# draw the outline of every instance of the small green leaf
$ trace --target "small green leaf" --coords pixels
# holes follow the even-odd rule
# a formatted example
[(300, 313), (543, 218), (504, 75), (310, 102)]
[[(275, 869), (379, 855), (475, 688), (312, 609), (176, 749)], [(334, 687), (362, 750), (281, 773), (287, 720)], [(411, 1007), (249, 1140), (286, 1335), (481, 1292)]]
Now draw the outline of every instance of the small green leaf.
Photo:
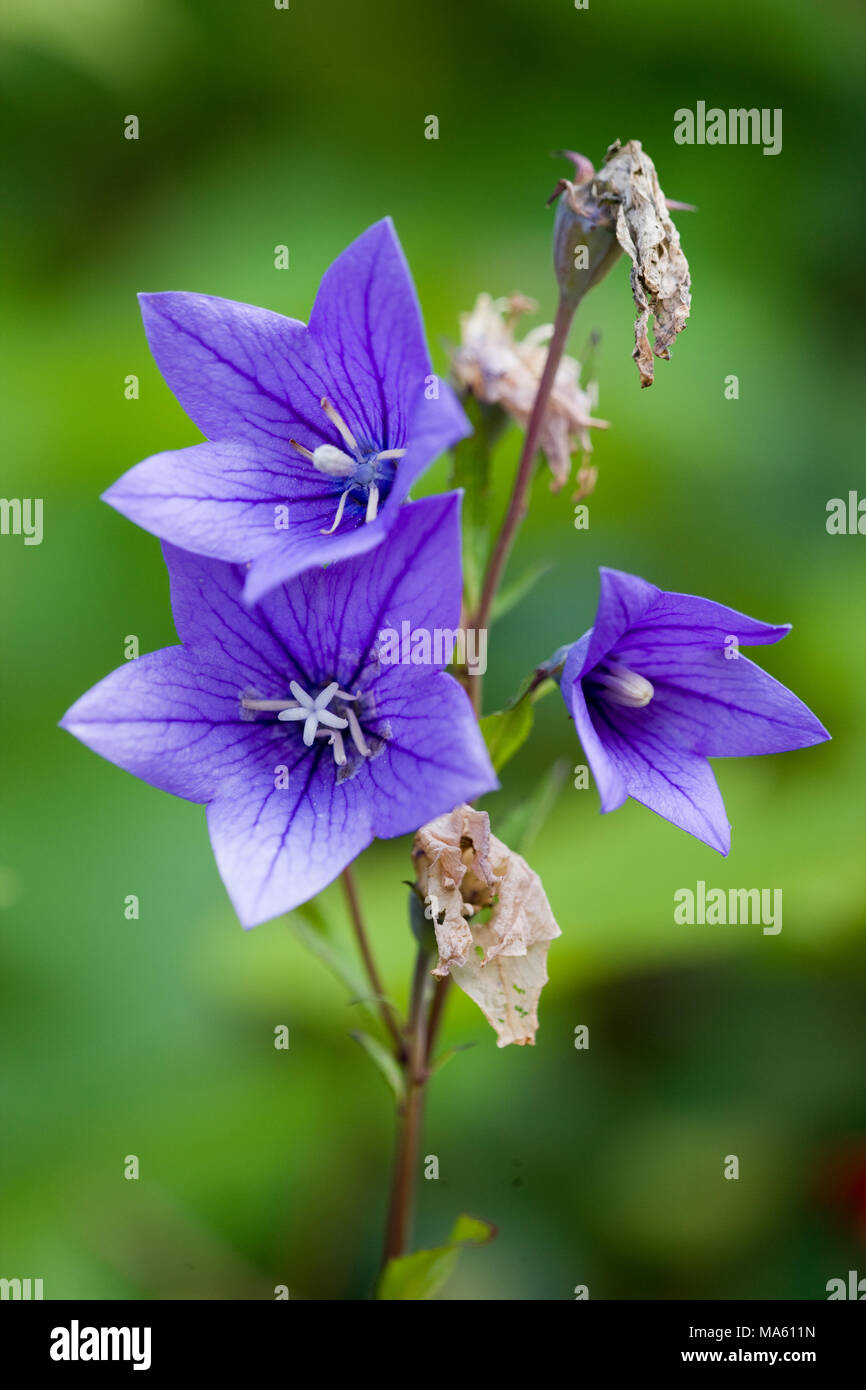
[(488, 1243), (496, 1236), (496, 1227), (485, 1221), (462, 1213), (458, 1218), (449, 1238), (449, 1244), (453, 1246), (472, 1245), (483, 1245)]
[(480, 725), (494, 768), (498, 773), (517, 752), (529, 736), (533, 723), (533, 712), (532, 701), (524, 697), (510, 708), (482, 717)]
[(479, 602), (490, 543), (490, 473), (492, 448), (508, 419), (501, 407), (485, 405), (468, 393), (461, 401), (473, 428), (472, 434), (458, 443), (453, 452), (452, 487), (464, 489), (462, 512), (462, 555), (465, 603), (470, 612), (475, 610)]
[(541, 831), (568, 776), (570, 762), (563, 758), (556, 761), (543, 776), (530, 794), (497, 825), (496, 834), (511, 849), (522, 854), (528, 849)]
[(369, 991), (362, 978), (355, 974), (353, 967), (343, 959), (324, 934), (319, 930), (311, 927), (293, 912), (288, 919), (290, 927), (305, 947), (322, 961), (349, 991), (353, 998), (359, 999), (369, 996)]
[(539, 580), (550, 571), (551, 565), (539, 565), (529, 569), (518, 579), (501, 590), (494, 601), (491, 613), (491, 623), (494, 623), (519, 603), (534, 587)]
[(491, 1241), (497, 1232), (491, 1224), (462, 1214), (457, 1220), (446, 1245), (390, 1260), (383, 1271), (377, 1291), (377, 1299), (387, 1301), (429, 1300), (444, 1286), (453, 1273), (458, 1262), (461, 1248), (467, 1245), (482, 1245)]
[(468, 1042), (456, 1045), (442, 1052), (432, 1063), (428, 1069), (428, 1076), (432, 1076), (442, 1069), (448, 1062), (461, 1052), (467, 1050), (476, 1045), (476, 1041), (473, 1040)]
[(409, 920), (410, 928), (419, 946), (423, 947), (430, 955), (434, 954), (437, 949), (435, 933), (435, 928), (432, 917), (428, 916), (425, 901), (417, 887), (411, 884), (406, 884), (410, 887), (409, 898)]
[(350, 1036), (358, 1042), (375, 1064), (391, 1089), (398, 1103), (402, 1104), (405, 1099), (405, 1083), (403, 1073), (395, 1058), (378, 1039), (360, 1030), (350, 1032)]

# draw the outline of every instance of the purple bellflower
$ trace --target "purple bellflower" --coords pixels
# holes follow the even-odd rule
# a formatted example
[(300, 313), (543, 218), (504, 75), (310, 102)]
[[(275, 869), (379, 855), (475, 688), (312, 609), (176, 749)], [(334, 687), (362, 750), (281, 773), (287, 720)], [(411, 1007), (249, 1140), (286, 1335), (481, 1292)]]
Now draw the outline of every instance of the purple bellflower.
[(637, 576), (602, 568), (600, 598), (594, 627), (569, 649), (562, 672), (561, 689), (599, 790), (603, 813), (617, 809), (629, 796), (726, 856), (730, 848), (730, 828), (721, 796), (707, 758), (746, 756), (785, 751), (813, 745), (831, 737), (818, 720), (793, 693), (739, 653), (739, 644), (772, 644), (787, 635), (791, 625), (769, 626), (707, 599), (661, 590)]
[(169, 542), (201, 555), (250, 565), (244, 595), (249, 603), (303, 571), (371, 550), (385, 540), (418, 473), (471, 430), (452, 389), (433, 375), (415, 289), (392, 223), (388, 218), (370, 227), (338, 257), (321, 281), (309, 325), (267, 310), (206, 295), (172, 292), (140, 295), (145, 331), (158, 368), (181, 405), (209, 442), (153, 456), (134, 467), (108, 489), (103, 498), (129, 519)]
[(209, 833), (220, 872), (242, 924), (251, 927), (297, 906), (326, 886), (375, 838), (401, 835), (496, 787), (496, 779), (467, 695), (434, 659), (424, 666), (383, 662), (379, 633), (408, 621), (414, 631), (454, 630), (460, 620), (459, 493), (408, 504), (388, 544), (324, 570), (314, 569), (275, 589), (252, 609), (242, 598), (245, 569), (165, 545), (174, 617), (181, 644), (133, 660), (109, 675), (74, 704), (60, 723), (88, 747), (152, 785), (194, 802), (206, 803)]

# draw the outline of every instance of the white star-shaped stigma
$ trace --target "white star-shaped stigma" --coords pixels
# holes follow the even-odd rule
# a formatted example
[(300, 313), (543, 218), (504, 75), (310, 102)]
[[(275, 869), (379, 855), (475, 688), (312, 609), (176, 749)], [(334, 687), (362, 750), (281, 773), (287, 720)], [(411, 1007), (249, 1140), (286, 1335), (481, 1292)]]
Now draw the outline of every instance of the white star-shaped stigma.
[(280, 721), (304, 721), (303, 738), (304, 745), (311, 746), (316, 735), (319, 725), (336, 730), (346, 729), (348, 721), (332, 712), (327, 708), (339, 689), (339, 682), (332, 682), (315, 697), (309, 696), (295, 680), (290, 681), (291, 692), (299, 706), (282, 710), (277, 714)]

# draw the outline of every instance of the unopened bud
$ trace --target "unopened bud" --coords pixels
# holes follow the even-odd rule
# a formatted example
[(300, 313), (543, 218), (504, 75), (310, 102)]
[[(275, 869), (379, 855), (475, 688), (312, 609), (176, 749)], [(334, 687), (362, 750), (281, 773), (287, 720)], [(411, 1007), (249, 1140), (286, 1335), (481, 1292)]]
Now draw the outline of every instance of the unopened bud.
[(573, 161), (575, 168), (575, 181), (563, 178), (559, 181), (550, 201), (558, 196), (554, 233), (554, 265), (561, 294), (574, 305), (605, 276), (622, 253), (616, 234), (616, 208), (599, 202), (594, 191), (594, 168), (584, 156), (564, 150), (563, 155)]

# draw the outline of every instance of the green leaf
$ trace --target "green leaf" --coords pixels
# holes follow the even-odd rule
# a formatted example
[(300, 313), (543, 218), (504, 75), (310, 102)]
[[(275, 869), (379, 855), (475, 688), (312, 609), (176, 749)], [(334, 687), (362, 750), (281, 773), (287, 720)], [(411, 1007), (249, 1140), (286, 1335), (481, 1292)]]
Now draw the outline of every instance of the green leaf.
[(375, 1064), (391, 1089), (399, 1105), (405, 1100), (405, 1083), (403, 1073), (395, 1058), (378, 1039), (360, 1030), (350, 1032), (350, 1036), (358, 1042)]
[[(369, 995), (369, 990), (362, 978), (356, 974), (352, 966), (344, 960), (320, 929), (311, 927), (303, 920), (300, 911), (289, 914), (289, 925), (297, 937), (308, 950), (322, 961), (355, 999), (361, 999)], [(304, 916), (311, 917), (310, 912), (304, 912)]]
[[(362, 1008), (366, 1019), (371, 1026), (378, 1027), (378, 1015), (375, 1008), (376, 998), (372, 996), (366, 982), (334, 947), (324, 932), (324, 919), (319, 908), (312, 901), (288, 915), (288, 924), (301, 943), (315, 956), (322, 961), (336, 979), (345, 987), (349, 994), (348, 1004)], [(307, 922), (314, 922), (316, 926), (310, 926)]]
[(453, 452), (452, 487), (464, 489), (462, 512), (462, 532), (464, 596), (468, 612), (476, 611), (479, 602), (490, 543), (490, 473), (492, 448), (507, 419), (501, 408), (483, 405), (470, 394), (461, 401), (473, 427), (473, 434), (458, 443)]
[(451, 1060), (461, 1052), (477, 1045), (475, 1039), (468, 1042), (456, 1045), (442, 1052), (432, 1063), (428, 1069), (428, 1076), (431, 1077), (439, 1071)]
[(496, 834), (510, 848), (523, 855), (541, 831), (569, 774), (569, 761), (563, 758), (556, 761), (538, 782), (532, 792), (497, 825)]
[(482, 717), (480, 725), (494, 768), (498, 773), (517, 752), (529, 736), (533, 723), (533, 705), (529, 698), (521, 698), (514, 705), (504, 710)]
[(519, 603), (534, 587), (539, 580), (550, 571), (551, 565), (539, 565), (529, 569), (519, 578), (502, 589), (498, 594), (492, 606), (491, 617), (491, 623), (494, 623)]
[(459, 1259), (461, 1249), (468, 1245), (481, 1246), (492, 1240), (496, 1233), (495, 1226), (462, 1213), (457, 1220), (447, 1243), (441, 1247), (419, 1251), (389, 1261), (382, 1274), (377, 1291), (377, 1299), (387, 1301), (427, 1300), (433, 1298), (454, 1272)]

